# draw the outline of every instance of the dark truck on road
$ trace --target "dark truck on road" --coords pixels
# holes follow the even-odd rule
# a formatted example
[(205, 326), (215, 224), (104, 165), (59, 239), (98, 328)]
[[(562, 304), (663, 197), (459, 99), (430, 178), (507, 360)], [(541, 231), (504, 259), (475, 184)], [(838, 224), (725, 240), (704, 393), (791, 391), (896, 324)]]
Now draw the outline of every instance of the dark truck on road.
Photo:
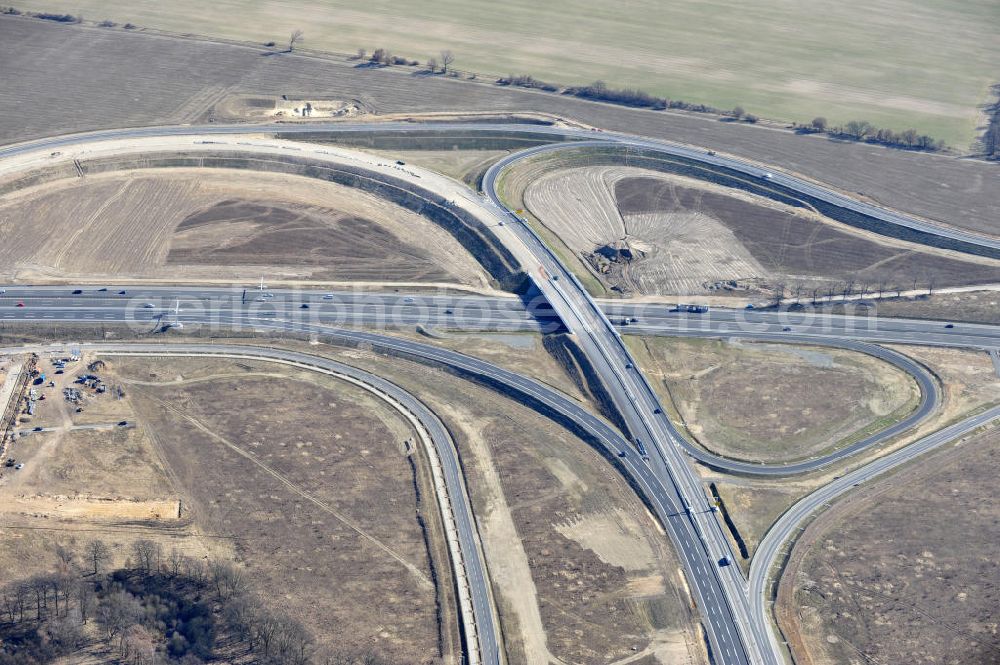
[(702, 305), (679, 304), (669, 310), (672, 312), (681, 312), (701, 314), (709, 312), (709, 307)]

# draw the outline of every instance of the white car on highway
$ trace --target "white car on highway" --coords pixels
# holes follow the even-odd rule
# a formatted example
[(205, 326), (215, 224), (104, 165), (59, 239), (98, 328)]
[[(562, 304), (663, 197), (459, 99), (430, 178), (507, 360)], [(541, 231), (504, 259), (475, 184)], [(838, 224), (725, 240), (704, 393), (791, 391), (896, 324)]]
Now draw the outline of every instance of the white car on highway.
[(147, 303), (143, 304), (143, 306), (144, 309), (151, 309), (155, 308), (155, 305), (151, 303)]

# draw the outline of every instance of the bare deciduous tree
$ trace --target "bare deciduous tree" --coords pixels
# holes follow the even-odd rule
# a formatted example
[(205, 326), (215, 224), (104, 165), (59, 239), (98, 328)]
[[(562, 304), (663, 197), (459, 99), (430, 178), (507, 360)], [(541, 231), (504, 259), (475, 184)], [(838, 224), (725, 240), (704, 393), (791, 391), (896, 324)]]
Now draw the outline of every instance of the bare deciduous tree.
[(247, 641), (249, 650), (254, 651), (256, 647), (256, 632), (255, 628), (258, 616), (261, 610), (261, 606), (257, 600), (246, 595), (235, 599), (226, 605), (225, 614), (227, 621), (233, 628), (241, 639)]
[(103, 540), (97, 539), (87, 544), (86, 551), (86, 557), (91, 562), (93, 569), (93, 574), (97, 576), (103, 566), (110, 558), (111, 554), (110, 549)]
[(55, 553), (61, 565), (66, 569), (71, 568), (76, 556), (75, 552), (61, 544), (58, 544), (55, 549)]
[(43, 609), (47, 607), (47, 602), (49, 586), (49, 581), (46, 575), (37, 575), (28, 581), (28, 586), (34, 596), (36, 604), (36, 619), (41, 621), (42, 617)]
[(220, 598), (226, 600), (245, 593), (248, 589), (248, 580), (244, 570), (224, 561), (212, 561), (209, 567), (213, 583)]
[(282, 617), (276, 621), (276, 627), (274, 640), (276, 654), (279, 661), (290, 665), (305, 665), (309, 662), (312, 648), (312, 638), (299, 622), (287, 617)]
[(93, 585), (87, 581), (82, 580), (77, 582), (75, 589), (75, 593), (77, 604), (80, 614), (81, 622), (86, 623), (95, 610), (97, 601), (95, 591)]
[(454, 57), (453, 53), (449, 50), (444, 50), (440, 52), (441, 64), (441, 70), (443, 74), (447, 74), (449, 68), (454, 61)]
[(843, 294), (843, 300), (847, 300), (849, 296), (853, 293), (854, 285), (854, 280), (850, 280), (845, 283)]
[(159, 558), (160, 546), (153, 541), (146, 539), (139, 539), (132, 544), (132, 551), (136, 566), (143, 574), (148, 575), (157, 571)]
[(254, 635), (256, 640), (265, 659), (270, 657), (278, 627), (276, 618), (270, 613), (266, 611), (258, 612), (254, 626)]
[(121, 636), (128, 627), (135, 624), (142, 611), (141, 605), (137, 599), (123, 589), (111, 593), (108, 597), (99, 607), (97, 613), (97, 619), (101, 626), (106, 640), (109, 644), (117, 637)]
[(427, 61), (427, 68), (430, 73), (433, 74), (437, 72), (438, 66), (437, 60), (434, 58), (432, 58)]
[(871, 134), (875, 129), (873, 125), (866, 121), (849, 121), (844, 127), (844, 133), (852, 137), (860, 140), (865, 138)]
[(774, 296), (774, 304), (776, 308), (780, 308), (785, 296), (785, 284), (781, 283), (776, 286)]
[(82, 622), (78, 613), (74, 611), (63, 616), (49, 619), (39, 628), (39, 632), (45, 641), (68, 650), (75, 650), (83, 639)]
[(304, 40), (304, 32), (300, 29), (294, 29), (291, 34), (288, 43), (288, 47), (287, 51), (292, 52), (296, 44)]
[(826, 118), (821, 116), (815, 118), (811, 121), (811, 125), (813, 129), (820, 132), (825, 131), (828, 123)]
[(155, 651), (156, 643), (152, 635), (143, 626), (136, 624), (126, 628), (121, 642), (120, 653), (122, 659), (135, 665), (147, 665), (153, 662)]
[(18, 583), (8, 587), (4, 590), (2, 599), (4, 611), (7, 615), (10, 622), (21, 621), (24, 617), (25, 606), (27, 604), (30, 591), (27, 585), (23, 583)]
[(175, 577), (179, 574), (184, 561), (183, 555), (175, 548), (171, 548), (168, 562), (170, 574)]

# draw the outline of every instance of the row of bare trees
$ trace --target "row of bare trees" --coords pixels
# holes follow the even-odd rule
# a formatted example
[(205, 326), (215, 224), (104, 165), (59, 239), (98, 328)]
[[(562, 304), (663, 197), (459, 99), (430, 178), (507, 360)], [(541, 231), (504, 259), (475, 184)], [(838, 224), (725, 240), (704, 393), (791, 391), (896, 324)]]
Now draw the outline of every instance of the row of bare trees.
[(790, 286), (782, 283), (775, 286), (771, 304), (778, 307), (789, 300), (799, 304), (806, 300), (813, 304), (838, 300), (900, 298), (905, 291), (912, 295), (923, 295), (919, 291), (926, 291), (926, 295), (933, 295), (935, 284), (933, 279), (918, 289), (918, 280), (914, 279), (911, 285), (903, 286), (897, 284), (890, 286), (886, 281), (866, 282), (850, 279), (840, 283), (830, 283), (825, 286), (815, 286), (811, 288), (797, 283)]
[(993, 102), (984, 105), (984, 112), (988, 119), (981, 141), (985, 156), (992, 159), (1000, 159), (1000, 84), (991, 85), (991, 91), (996, 98)]
[[(419, 61), (406, 58), (392, 54), (387, 48), (378, 48), (369, 56), (365, 49), (358, 49), (356, 59), (383, 66), (401, 65), (406, 66), (419, 66)], [(447, 75), (451, 70), (455, 57), (452, 51), (447, 49), (440, 52), (440, 59), (432, 58), (427, 61), (427, 71), (432, 74), (442, 74)], [(292, 53), (297, 45), (304, 41), (304, 31), (300, 29), (294, 29), (290, 35), (286, 52)]]
[(313, 637), (298, 621), (266, 607), (252, 591), (247, 570), (222, 560), (205, 561), (187, 556), (172, 548), (168, 553), (155, 540), (139, 539), (130, 544), (126, 567), (108, 570), (114, 549), (99, 539), (88, 543), (79, 553), (57, 546), (55, 570), (7, 585), (0, 592), (0, 663), (43, 662), (71, 653), (97, 637), (118, 661), (135, 665), (182, 661), (187, 665), (212, 657), (216, 633), (228, 635), (227, 649), (239, 644), (256, 662), (305, 665), (315, 659)]

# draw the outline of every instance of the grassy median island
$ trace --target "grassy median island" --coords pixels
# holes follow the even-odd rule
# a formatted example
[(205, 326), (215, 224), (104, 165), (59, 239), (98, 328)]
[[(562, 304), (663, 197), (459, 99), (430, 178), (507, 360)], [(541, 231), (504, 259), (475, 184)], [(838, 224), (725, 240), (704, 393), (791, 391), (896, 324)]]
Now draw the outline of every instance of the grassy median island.
[(626, 341), (672, 417), (698, 443), (711, 451), (731, 458), (777, 463), (821, 455), (904, 418), (918, 405), (919, 393), (915, 382), (904, 372), (883, 361), (855, 352), (829, 348), (698, 339), (626, 337)]

